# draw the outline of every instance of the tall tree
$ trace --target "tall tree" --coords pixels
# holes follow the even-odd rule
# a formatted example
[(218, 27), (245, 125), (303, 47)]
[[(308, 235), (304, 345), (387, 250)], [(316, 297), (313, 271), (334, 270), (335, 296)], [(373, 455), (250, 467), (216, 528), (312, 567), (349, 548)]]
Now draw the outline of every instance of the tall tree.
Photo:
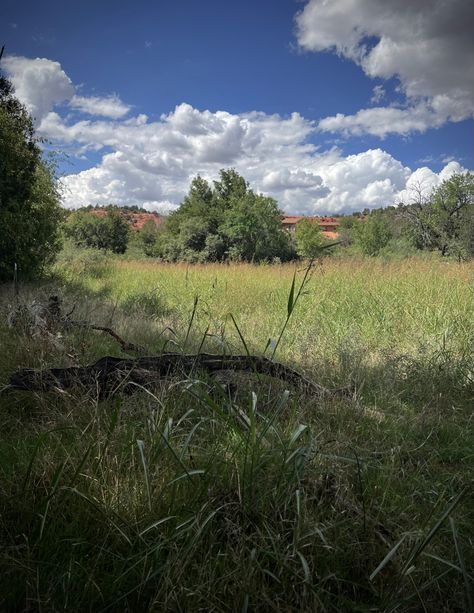
[(74, 242), (78, 246), (105, 250), (109, 250), (115, 253), (122, 253), (126, 252), (130, 232), (128, 224), (118, 210), (109, 209), (101, 216), (89, 211), (80, 210), (71, 214), (65, 226), (65, 232)]
[(290, 250), (288, 238), (282, 229), (278, 207), (275, 200), (253, 192), (244, 178), (233, 169), (220, 171), (219, 181), (213, 181), (213, 189), (199, 176), (192, 181), (190, 190), (179, 209), (170, 216), (166, 225), (166, 232), (168, 236), (164, 238), (164, 257), (171, 260), (184, 259), (188, 261), (219, 261), (225, 259), (248, 261), (270, 260), (276, 257), (287, 259)]
[(469, 172), (456, 174), (444, 181), (426, 199), (421, 190), (415, 190), (415, 196), (412, 203), (403, 207), (405, 214), (411, 222), (418, 247), (425, 249), (438, 250), (443, 256), (450, 255), (463, 259), (474, 257), (474, 175)]
[(39, 141), (35, 134), (32, 120), (26, 109), (14, 95), (13, 87), (9, 80), (0, 74), (0, 270), (0, 283), (12, 278), (15, 265), (17, 266), (21, 277), (31, 277), (40, 272), (45, 265), (51, 261), (60, 247), (59, 234), (59, 223), (63, 216), (59, 204), (59, 196), (52, 166), (43, 161)]

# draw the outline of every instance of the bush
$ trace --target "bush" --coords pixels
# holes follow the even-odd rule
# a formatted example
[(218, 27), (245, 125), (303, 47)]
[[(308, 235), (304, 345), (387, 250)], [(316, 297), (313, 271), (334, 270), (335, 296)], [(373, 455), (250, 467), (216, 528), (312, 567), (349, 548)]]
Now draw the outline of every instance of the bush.
[(31, 278), (41, 272), (45, 266), (53, 260), (60, 247), (59, 226), (63, 214), (59, 204), (59, 196), (53, 166), (43, 161), (41, 151), (38, 144), (39, 139), (35, 135), (32, 120), (25, 108), (13, 95), (13, 87), (9, 81), (0, 75), (0, 282), (12, 279), (16, 264), (21, 278)]
[(78, 247), (82, 247), (109, 250), (115, 253), (123, 253), (126, 251), (130, 232), (128, 224), (123, 218), (118, 211), (107, 211), (103, 217), (90, 212), (82, 211), (77, 211), (70, 216), (66, 224), (65, 229), (66, 235), (70, 237)]

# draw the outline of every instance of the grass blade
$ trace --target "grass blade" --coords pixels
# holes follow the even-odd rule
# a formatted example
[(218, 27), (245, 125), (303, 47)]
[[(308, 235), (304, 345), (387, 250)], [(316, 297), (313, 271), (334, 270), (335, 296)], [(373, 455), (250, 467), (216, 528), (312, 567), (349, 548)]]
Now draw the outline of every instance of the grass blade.
[(435, 536), (446, 519), (453, 511), (457, 506), (467, 491), (465, 487), (455, 498), (430, 530), (422, 542), (415, 547), (404, 566), (402, 571), (402, 575), (406, 574), (418, 557)]
[(387, 554), (376, 568), (371, 574), (369, 578), (371, 582), (385, 567), (392, 559), (401, 545), (404, 541), (407, 535), (403, 535), (403, 537), (396, 544)]
[(466, 598), (468, 606), (468, 610), (474, 611), (474, 597), (473, 593), (474, 589), (474, 584), (470, 579), (466, 568), (463, 554), (459, 543), (457, 527), (453, 518), (450, 516), (449, 521), (455, 546), (456, 552), (463, 577), (466, 593)]
[(149, 510), (151, 511), (152, 508), (151, 497), (149, 481), (149, 477), (148, 468), (145, 456), (144, 449), (145, 445), (143, 440), (136, 440), (138, 446), (144, 471), (145, 483), (147, 494)]

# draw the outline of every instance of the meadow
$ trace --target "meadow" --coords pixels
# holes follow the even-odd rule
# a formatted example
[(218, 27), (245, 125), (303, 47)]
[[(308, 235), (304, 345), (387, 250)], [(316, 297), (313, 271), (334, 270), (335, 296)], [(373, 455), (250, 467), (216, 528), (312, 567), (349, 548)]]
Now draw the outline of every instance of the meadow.
[[(399, 260), (329, 258), (314, 264), (302, 288), (305, 265), (191, 265), (137, 261), (85, 251), (63, 253), (48, 280), (21, 288), (17, 299), (12, 287), (3, 287), (0, 305), (0, 609), (7, 611), (400, 611), (473, 611), (474, 540), (473, 439), (474, 371), (473, 265), (430, 258)], [(124, 355), (112, 337), (87, 329), (56, 329), (46, 334), (7, 325), (17, 302), (45, 301), (52, 293), (61, 296), (65, 312), (73, 311), (75, 319), (113, 328), (123, 338), (144, 347), (148, 355), (164, 351), (270, 355), (327, 388), (346, 391), (321, 396), (254, 373), (227, 373), (224, 383), (200, 372), (184, 373), (151, 388), (101, 399), (94, 388), (25, 393), (7, 388), (9, 375), (17, 368), (86, 365), (105, 355)]]

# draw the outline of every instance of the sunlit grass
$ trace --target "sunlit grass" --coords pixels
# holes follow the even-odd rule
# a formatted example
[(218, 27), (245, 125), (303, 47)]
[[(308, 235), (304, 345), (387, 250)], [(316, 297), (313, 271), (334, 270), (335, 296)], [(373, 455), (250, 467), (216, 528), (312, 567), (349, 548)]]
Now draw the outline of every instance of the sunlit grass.
[[(472, 350), (473, 328), (472, 265), (417, 259), (394, 262), (329, 259), (315, 269), (289, 320), (275, 356), (329, 387), (350, 387), (351, 395), (317, 398), (280, 383), (252, 376), (233, 376), (227, 388), (200, 372), (166, 381), (156, 389), (100, 401), (92, 390), (37, 394), (3, 391), (0, 396), (0, 610), (135, 611), (423, 611), (428, 612), (469, 610), (474, 570), (472, 483), (474, 460), (472, 409), (474, 399)], [(25, 303), (59, 292), (67, 310), (75, 305), (74, 317), (113, 327), (120, 335), (155, 352), (163, 349), (246, 353), (231, 315), (251, 352), (262, 353), (269, 339), (278, 339), (287, 316), (295, 266), (186, 266), (107, 258), (94, 254), (76, 254), (57, 266), (57, 276), (45, 285), (20, 289)], [(15, 300), (7, 287), (2, 298), (0, 386), (15, 367), (86, 364), (105, 354), (121, 355), (120, 347), (111, 339), (86, 329), (63, 332), (61, 337), (28, 336), (7, 328), (5, 315)]]

